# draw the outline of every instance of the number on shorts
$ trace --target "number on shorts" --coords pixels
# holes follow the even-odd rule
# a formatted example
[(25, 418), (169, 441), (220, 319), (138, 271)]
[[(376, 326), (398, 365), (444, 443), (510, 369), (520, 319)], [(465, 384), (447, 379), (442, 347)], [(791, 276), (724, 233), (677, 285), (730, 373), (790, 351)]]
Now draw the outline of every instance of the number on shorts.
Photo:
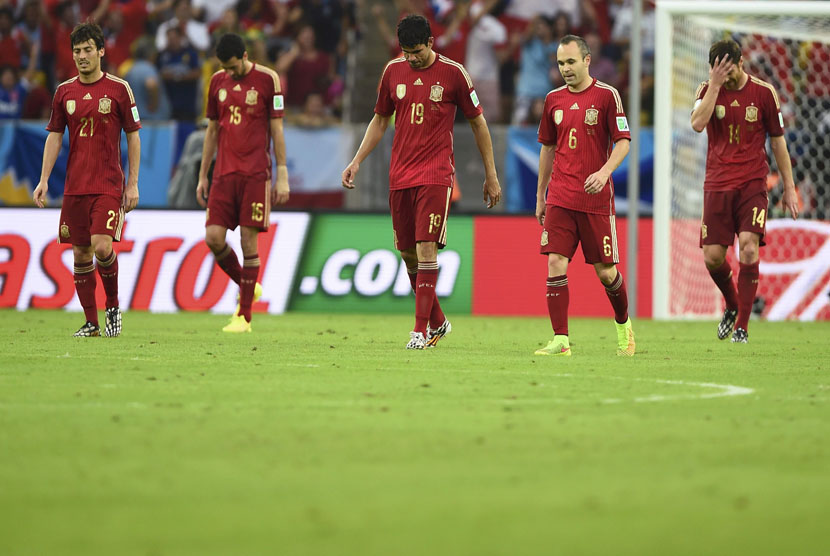
[(753, 207), (753, 215), (752, 222), (753, 226), (757, 226), (763, 228), (765, 219), (765, 209), (758, 210), (758, 207)]
[(434, 213), (429, 214), (430, 225), (429, 228), (429, 233), (432, 234), (438, 231), (440, 228), (442, 217), (442, 215)]
[(577, 132), (576, 128), (571, 128), (568, 135), (568, 144), (569, 148), (573, 150), (577, 148), (577, 141), (576, 132)]
[(263, 221), (264, 207), (263, 203), (252, 202), (252, 220), (259, 222)]
[(612, 254), (612, 246), (610, 242), (610, 236), (604, 236), (603, 239), (603, 249), (604, 255), (609, 258)]
[(106, 223), (106, 227), (109, 231), (114, 229), (113, 222), (117, 217), (117, 213), (113, 210), (109, 210), (108, 213), (109, 217)]

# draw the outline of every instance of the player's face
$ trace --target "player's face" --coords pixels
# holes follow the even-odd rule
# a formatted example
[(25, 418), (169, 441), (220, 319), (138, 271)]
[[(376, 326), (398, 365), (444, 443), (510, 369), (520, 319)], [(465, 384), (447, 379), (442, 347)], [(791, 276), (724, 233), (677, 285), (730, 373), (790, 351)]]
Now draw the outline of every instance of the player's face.
[(560, 44), (557, 50), (557, 58), (558, 68), (565, 82), (569, 86), (576, 86), (583, 82), (588, 76), (588, 70), (590, 63), (590, 54), (583, 58), (578, 43), (572, 42), (565, 44)]
[(104, 49), (97, 48), (93, 39), (90, 39), (83, 43), (78, 43), (73, 46), (73, 59), (80, 74), (85, 75), (89, 75), (93, 74), (99, 70), (101, 57), (104, 55)]
[(737, 89), (739, 85), (743, 71), (742, 67), (743, 63), (743, 59), (740, 59), (737, 64), (732, 64), (731, 68), (728, 74), (726, 81), (724, 82), (724, 86), (728, 89)]
[(245, 62), (247, 59), (247, 51), (241, 59), (234, 56), (226, 61), (220, 61), (220, 65), (227, 74), (234, 79), (238, 80), (245, 76)]
[(410, 67), (414, 69), (427, 67), (430, 63), (432, 52), (433, 39), (431, 36), (426, 45), (418, 45), (407, 47), (401, 46), (401, 49), (406, 60), (410, 65)]

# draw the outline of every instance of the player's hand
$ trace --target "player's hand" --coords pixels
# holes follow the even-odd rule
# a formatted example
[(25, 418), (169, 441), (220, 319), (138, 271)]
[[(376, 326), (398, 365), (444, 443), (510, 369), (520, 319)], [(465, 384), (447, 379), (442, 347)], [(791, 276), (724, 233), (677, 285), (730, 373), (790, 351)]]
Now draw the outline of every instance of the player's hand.
[(735, 65), (728, 56), (724, 56), (723, 59), (715, 58), (714, 65), (710, 68), (709, 75), (709, 80), (710, 86), (720, 88), (727, 80), (730, 72)]
[(489, 210), (494, 207), (499, 203), (501, 195), (501, 188), (497, 177), (496, 176), (485, 178), (483, 186), (483, 198)]
[(139, 194), (137, 185), (130, 186), (128, 185), (125, 189), (122, 196), (122, 206), (126, 212), (130, 212), (132, 210), (137, 206), (139, 198)]
[(595, 194), (600, 192), (604, 187), (608, 181), (611, 173), (601, 170), (588, 176), (585, 181), (584, 186), (584, 190), (589, 194)]
[(46, 181), (40, 181), (37, 186), (33, 193), (33, 199), (39, 208), (42, 208), (48, 204), (48, 199), (47, 197), (48, 185)]
[(354, 179), (356, 176), (360, 165), (356, 161), (352, 161), (346, 168), (342, 173), (341, 178), (341, 184), (344, 188), (351, 189), (355, 189)]
[(286, 203), (289, 198), (289, 183), (287, 167), (286, 165), (277, 165), (276, 186), (271, 192), (271, 201), (272, 205), (281, 205)]
[(196, 195), (197, 201), (201, 207), (205, 208), (207, 206), (208, 192), (208, 186), (207, 179), (200, 178), (197, 185), (196, 191)]
[(535, 214), (536, 218), (540, 225), (544, 226), (544, 221), (546, 208), (545, 199), (537, 199), (536, 209), (535, 210)]
[(799, 212), (799, 208), (798, 195), (793, 187), (791, 188), (785, 188), (783, 193), (782, 202), (785, 212), (789, 212), (791, 215), (793, 220), (797, 219)]

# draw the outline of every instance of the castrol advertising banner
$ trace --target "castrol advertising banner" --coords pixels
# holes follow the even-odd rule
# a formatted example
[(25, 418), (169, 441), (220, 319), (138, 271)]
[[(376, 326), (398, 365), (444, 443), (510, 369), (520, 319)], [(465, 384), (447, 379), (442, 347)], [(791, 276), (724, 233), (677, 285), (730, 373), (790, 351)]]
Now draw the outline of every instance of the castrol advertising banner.
[[(127, 214), (121, 242), (113, 243), (119, 259), (119, 298), (122, 309), (159, 312), (190, 311), (211, 311), (230, 315), (235, 308), (238, 288), (214, 262), (214, 258), (204, 242), (204, 211), (165, 211), (137, 210)], [(33, 308), (63, 308), (81, 311), (74, 288), (72, 246), (57, 243), (60, 211), (56, 209), (0, 209), (0, 307)], [(307, 213), (281, 213), (273, 212), (269, 231), (259, 235), (260, 277), (264, 292), (262, 298), (253, 308), (257, 311), (277, 314), (285, 312), (311, 218)], [(227, 240), (242, 261), (238, 230), (228, 233)], [(99, 279), (97, 290), (99, 308), (104, 306), (104, 291)]]

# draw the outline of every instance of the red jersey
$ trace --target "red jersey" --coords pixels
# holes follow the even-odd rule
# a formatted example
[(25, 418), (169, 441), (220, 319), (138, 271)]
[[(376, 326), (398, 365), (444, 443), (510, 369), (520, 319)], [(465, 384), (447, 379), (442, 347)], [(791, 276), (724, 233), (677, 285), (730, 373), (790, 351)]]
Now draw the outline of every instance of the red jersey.
[(63, 133), (65, 128), (69, 128), (69, 150), (64, 195), (108, 194), (121, 198), (125, 179), (121, 161), (121, 130), (130, 133), (141, 128), (138, 110), (130, 87), (126, 81), (104, 72), (99, 80), (90, 84), (83, 83), (77, 76), (59, 85), (53, 98), (51, 117), (46, 129), (51, 132)]
[[(783, 124), (778, 96), (771, 85), (751, 75), (746, 84), (741, 90), (731, 90), (721, 87), (717, 97), (714, 111), (707, 125), (708, 147), (704, 191), (737, 189), (749, 182), (767, 177), (769, 169), (765, 147), (767, 135), (774, 137), (784, 135)], [(696, 99), (701, 99), (708, 88), (708, 80), (699, 86)]]
[(614, 143), (622, 139), (630, 139), (630, 132), (619, 92), (613, 87), (595, 79), (589, 87), (579, 92), (571, 92), (566, 85), (553, 90), (547, 95), (538, 133), (538, 142), (547, 145), (556, 145), (554, 162), (546, 199), (546, 204), (588, 213), (607, 215), (615, 215), (613, 181), (610, 177), (605, 187), (597, 194), (585, 193), (584, 185), (588, 176), (597, 171), (608, 161)]
[(271, 168), (270, 146), (271, 142), (270, 119), (283, 117), (284, 106), (277, 73), (267, 67), (254, 63), (250, 71), (240, 79), (235, 79), (222, 69), (211, 77), (206, 113), (208, 118), (218, 122), (218, 153), (213, 177), (218, 177), (233, 173), (250, 176), (265, 173), (270, 180)]
[(453, 130), (456, 107), (460, 107), (466, 118), (472, 119), (483, 113), (470, 77), (462, 65), (437, 53), (434, 63), (427, 68), (412, 69), (403, 57), (390, 61), (384, 70), (374, 112), (382, 116), (390, 116), (396, 112), (394, 137), (391, 158), (389, 180), (391, 190), (402, 189), (423, 185), (452, 186), (454, 173)]

